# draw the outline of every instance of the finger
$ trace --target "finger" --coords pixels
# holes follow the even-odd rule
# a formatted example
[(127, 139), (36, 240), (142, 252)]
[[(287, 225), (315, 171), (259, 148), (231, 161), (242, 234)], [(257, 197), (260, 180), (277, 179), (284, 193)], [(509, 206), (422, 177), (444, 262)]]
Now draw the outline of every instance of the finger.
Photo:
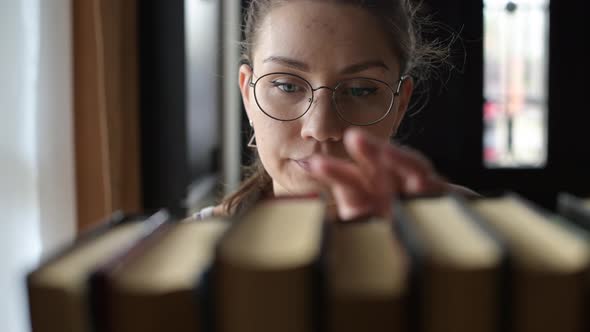
[[(390, 194), (383, 192), (383, 188), (370, 188), (374, 191), (368, 191), (364, 177), (360, 169), (357, 165), (337, 159), (323, 156), (310, 159), (310, 167), (315, 178), (317, 179), (328, 187), (335, 201), (339, 218), (343, 220), (349, 220), (364, 215), (370, 214), (382, 216), (390, 216)], [(388, 203), (383, 205), (384, 198)]]
[(358, 128), (349, 128), (344, 135), (344, 145), (350, 157), (357, 163), (367, 176), (371, 177), (376, 175), (380, 169), (379, 167), (380, 147), (377, 141), (367, 132)]
[(347, 187), (362, 192), (366, 192), (368, 187), (366, 187), (363, 179), (363, 175), (359, 168), (355, 164), (335, 158), (327, 156), (314, 156), (309, 161), (311, 175), (323, 184), (330, 188), (337, 186)]
[[(328, 180), (331, 181), (337, 181), (341, 178), (346, 181), (349, 176), (351, 181), (355, 181), (356, 177), (360, 176), (361, 172), (357, 165), (352, 162), (346, 160), (325, 155), (314, 155), (309, 159), (309, 163), (312, 173), (320, 174)], [(362, 186), (362, 182), (358, 184)]]
[(359, 166), (363, 172), (366, 186), (369, 191), (373, 190), (377, 187), (389, 190), (390, 193), (396, 192), (400, 186), (401, 178), (399, 173), (384, 166), (388, 157), (387, 150), (390, 144), (389, 142), (382, 142), (367, 132), (359, 128), (351, 128), (345, 134), (344, 139), (344, 143), (348, 153)]
[(403, 148), (393, 145), (389, 145), (387, 151), (385, 160), (385, 165), (390, 172), (397, 174), (401, 191), (409, 194), (428, 193), (440, 193), (446, 191), (446, 181), (439, 175), (436, 172), (430, 161), (419, 152), (408, 148)]
[(351, 163), (345, 162), (338, 162), (328, 157), (315, 157), (310, 160), (310, 168), (313, 176), (319, 181), (328, 187), (337, 209), (338, 217), (343, 220), (348, 220), (370, 212), (371, 208), (369, 203), (366, 199), (366, 195), (359, 194), (365, 192), (364, 184), (359, 169)]
[(424, 175), (433, 172), (433, 167), (430, 161), (420, 153), (407, 147), (402, 147), (398, 145), (390, 144), (387, 149), (387, 153), (390, 158), (390, 161), (394, 162), (396, 167), (400, 168), (403, 171), (417, 173)]
[[(379, 179), (384, 177), (384, 171), (388, 173), (392, 181), (391, 186), (399, 188), (401, 183), (402, 190), (411, 193), (416, 193), (424, 191), (438, 191), (440, 182), (435, 175), (434, 169), (430, 161), (416, 151), (387, 144), (382, 143), (365, 131), (359, 128), (350, 128), (345, 134), (344, 139), (344, 143), (348, 153), (351, 157), (362, 169), (368, 180), (367, 186), (373, 186), (378, 183)], [(389, 167), (383, 167), (383, 165), (389, 165)]]
[[(428, 180), (431, 174), (434, 173), (433, 168), (429, 161), (420, 154), (414, 151), (389, 144), (382, 144), (369, 134), (358, 128), (351, 128), (345, 133), (344, 142), (347, 151), (351, 157), (363, 170), (369, 179), (377, 177), (384, 177), (383, 172), (387, 172), (391, 181), (390, 185), (395, 188), (400, 188), (404, 191), (412, 192), (419, 192), (433, 187), (429, 184), (437, 182)], [(370, 181), (369, 186), (374, 185)]]

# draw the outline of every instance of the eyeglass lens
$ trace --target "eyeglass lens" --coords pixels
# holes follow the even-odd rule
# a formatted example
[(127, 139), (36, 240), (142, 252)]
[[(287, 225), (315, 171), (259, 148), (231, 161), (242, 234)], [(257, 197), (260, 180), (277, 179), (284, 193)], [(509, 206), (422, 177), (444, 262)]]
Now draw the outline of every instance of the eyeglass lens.
[[(333, 95), (333, 100), (337, 111), (343, 120), (353, 124), (364, 125), (375, 123), (387, 115), (393, 103), (394, 93), (388, 85), (376, 80), (361, 78), (344, 80), (338, 84)], [(314, 95), (311, 85), (306, 80), (291, 74), (277, 73), (265, 75), (259, 78), (255, 85), (255, 95), (257, 103), (264, 113), (275, 119), (287, 121), (297, 119), (307, 112), (311, 105)]]

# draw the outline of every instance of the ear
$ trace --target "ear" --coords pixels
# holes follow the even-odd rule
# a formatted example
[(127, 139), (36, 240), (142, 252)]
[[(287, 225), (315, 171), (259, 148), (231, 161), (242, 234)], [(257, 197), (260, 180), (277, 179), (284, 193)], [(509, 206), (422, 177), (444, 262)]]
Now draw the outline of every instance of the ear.
[(249, 65), (245, 64), (241, 64), (239, 71), (239, 85), (242, 97), (243, 104), (249, 119), (250, 120), (253, 118), (250, 116), (251, 112), (250, 108), (251, 102), (251, 90), (252, 90), (250, 86), (251, 78), (253, 74), (252, 69)]
[(401, 84), (400, 93), (396, 98), (396, 102), (397, 106), (395, 116), (394, 125), (392, 129), (391, 137), (395, 136), (400, 125), (408, 108), (409, 104), (413, 91), (414, 87), (414, 83), (412, 77), (408, 76)]

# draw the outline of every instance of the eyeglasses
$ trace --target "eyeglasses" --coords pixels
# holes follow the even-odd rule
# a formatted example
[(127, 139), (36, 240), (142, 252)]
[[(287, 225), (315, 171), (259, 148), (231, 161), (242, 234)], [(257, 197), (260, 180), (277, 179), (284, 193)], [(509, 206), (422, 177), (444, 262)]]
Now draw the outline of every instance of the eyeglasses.
[(307, 80), (295, 74), (279, 72), (262, 75), (254, 83), (251, 76), (249, 85), (254, 88), (254, 94), (257, 105), (267, 116), (280, 121), (291, 121), (301, 118), (310, 109), (315, 97), (315, 92), (321, 89), (327, 89), (332, 91), (332, 101), (338, 115), (343, 121), (356, 126), (366, 126), (374, 124), (384, 119), (392, 109), (395, 97), (399, 96), (402, 83), (409, 76), (405, 75), (400, 77), (395, 90), (386, 82), (370, 78), (354, 78), (341, 81), (333, 88), (321, 86), (314, 89)]

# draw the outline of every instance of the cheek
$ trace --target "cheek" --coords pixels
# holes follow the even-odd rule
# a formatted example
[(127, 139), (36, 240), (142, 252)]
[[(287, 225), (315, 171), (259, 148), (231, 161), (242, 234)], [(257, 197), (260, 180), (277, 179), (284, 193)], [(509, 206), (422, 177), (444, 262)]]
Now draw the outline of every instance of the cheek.
[(369, 127), (368, 130), (374, 135), (380, 138), (389, 139), (394, 136), (401, 122), (401, 119), (398, 113), (393, 111), (382, 121), (373, 126)]
[(369, 127), (366, 127), (367, 131), (379, 139), (388, 140), (393, 136), (395, 127), (394, 129), (395, 124), (393, 120), (393, 118), (389, 121), (386, 121), (390, 119), (385, 119), (384, 121), (380, 122), (379, 123)]
[(257, 118), (256, 127), (256, 141), (258, 148), (258, 152), (265, 167), (269, 173), (277, 172), (281, 168), (285, 158), (290, 158), (293, 149), (297, 144), (300, 134), (297, 125), (294, 123), (281, 122), (267, 118), (264, 114), (261, 115), (268, 119), (261, 118)]
[(277, 167), (274, 164), (278, 163), (279, 156), (280, 150), (279, 151), (280, 146), (277, 144), (277, 140), (272, 140), (272, 130), (257, 129), (256, 132), (256, 143), (259, 155), (264, 165), (267, 170), (272, 167)]

